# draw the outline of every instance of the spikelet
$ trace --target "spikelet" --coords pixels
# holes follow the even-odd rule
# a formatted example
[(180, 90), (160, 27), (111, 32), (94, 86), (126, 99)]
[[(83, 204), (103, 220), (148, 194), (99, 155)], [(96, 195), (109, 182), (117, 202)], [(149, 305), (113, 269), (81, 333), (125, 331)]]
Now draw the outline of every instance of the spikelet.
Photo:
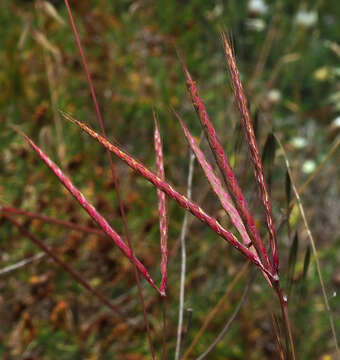
[(212, 188), (218, 197), (223, 208), (226, 211), (235, 227), (239, 232), (244, 243), (248, 248), (251, 243), (248, 234), (240, 217), (228, 193), (224, 189), (220, 180), (215, 173), (212, 167), (206, 159), (205, 155), (200, 149), (195, 140), (183, 122), (179, 115), (174, 111), (175, 114), (180, 123), (183, 130), (186, 138), (190, 146), (202, 168)]
[(178, 51), (178, 55), (183, 67), (184, 74), (186, 78), (187, 86), (192, 102), (198, 116), (216, 162), (221, 172), (224, 181), (230, 194), (231, 195), (256, 250), (264, 265), (270, 270), (271, 266), (266, 249), (261, 239), (253, 218), (248, 208), (246, 201), (244, 197), (221, 144), (219, 140), (213, 125), (206, 110), (204, 103), (199, 94), (196, 85), (189, 72), (180, 53)]
[(272, 263), (275, 274), (278, 272), (279, 260), (276, 234), (273, 220), (272, 209), (269, 194), (264, 175), (263, 167), (259, 153), (252, 123), (250, 117), (245, 96), (233, 53), (225, 34), (222, 32), (222, 38), (224, 46), (225, 54), (233, 87), (234, 95), (241, 117), (242, 124), (245, 134), (251, 161), (254, 171), (255, 178), (258, 186), (260, 199), (264, 208), (265, 216), (270, 239), (270, 246), (272, 254)]
[[(161, 250), (161, 277), (162, 275), (161, 281), (160, 290), (165, 296), (166, 290), (167, 277), (168, 259), (168, 230), (167, 209), (166, 194), (157, 188), (158, 205), (160, 228)], [(158, 124), (155, 112), (153, 113), (155, 125), (154, 134), (154, 145), (156, 157), (156, 164), (157, 176), (164, 181), (165, 179), (163, 153), (162, 143)]]

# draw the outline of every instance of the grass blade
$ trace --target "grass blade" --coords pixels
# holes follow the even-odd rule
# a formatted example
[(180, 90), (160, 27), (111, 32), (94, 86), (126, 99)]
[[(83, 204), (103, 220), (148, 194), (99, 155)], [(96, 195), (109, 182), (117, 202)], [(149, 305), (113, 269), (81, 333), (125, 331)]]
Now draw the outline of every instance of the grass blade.
[(307, 276), (310, 263), (311, 252), (310, 247), (309, 245), (306, 250), (304, 260), (303, 267), (303, 271), (300, 284), (300, 292), (299, 297), (300, 301), (305, 298), (307, 291)]
[(287, 211), (287, 220), (289, 221), (290, 206), (291, 200), (291, 182), (288, 171), (286, 172), (285, 181), (285, 193), (286, 197)]
[(291, 289), (292, 291), (292, 286), (294, 281), (295, 267), (297, 259), (297, 257), (299, 242), (298, 232), (296, 232), (289, 252), (288, 265), (287, 275), (288, 289), (287, 288), (288, 297), (290, 297)]
[(304, 280), (306, 279), (310, 263), (310, 256), (311, 252), (310, 250), (310, 246), (308, 246), (305, 254), (303, 269), (303, 276), (302, 276)]
[(267, 137), (263, 150), (262, 156), (261, 159), (269, 188), (270, 191), (272, 179), (272, 171), (274, 163), (275, 158), (276, 142), (274, 137), (272, 133), (270, 133)]
[(288, 263), (288, 273), (290, 277), (294, 274), (294, 270), (297, 258), (298, 246), (299, 241), (298, 234), (297, 232), (296, 232), (290, 249)]

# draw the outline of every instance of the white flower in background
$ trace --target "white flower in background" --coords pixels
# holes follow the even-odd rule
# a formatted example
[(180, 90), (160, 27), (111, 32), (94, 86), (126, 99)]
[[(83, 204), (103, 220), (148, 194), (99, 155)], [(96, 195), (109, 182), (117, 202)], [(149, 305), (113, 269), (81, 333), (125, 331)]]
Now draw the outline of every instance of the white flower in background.
[(215, 5), (215, 6), (211, 11), (207, 11), (205, 14), (206, 18), (211, 21), (212, 21), (219, 17), (223, 14), (224, 6), (223, 8), (223, 3), (219, 3)]
[(301, 26), (308, 27), (315, 25), (318, 19), (318, 13), (315, 11), (310, 11), (302, 10), (302, 9), (297, 12), (295, 19), (296, 24)]
[(257, 31), (259, 32), (264, 30), (266, 26), (266, 24), (264, 20), (262, 19), (256, 18), (258, 19), (248, 19), (246, 23), (247, 27), (251, 30)]
[(335, 118), (332, 123), (332, 126), (336, 128), (340, 128), (340, 116), (339, 116)]
[(335, 111), (340, 111), (340, 91), (337, 91), (333, 93), (329, 96), (329, 99), (331, 103), (334, 107), (337, 110)]
[(281, 99), (281, 94), (280, 90), (276, 89), (270, 89), (267, 94), (267, 98), (270, 102), (274, 104), (278, 103)]
[(249, 0), (248, 7), (248, 11), (254, 13), (261, 15), (266, 14), (268, 10), (268, 7), (264, 1), (265, 0)]
[(306, 138), (298, 136), (299, 137), (294, 137), (291, 141), (291, 143), (294, 147), (298, 149), (302, 149), (302, 148), (306, 147), (307, 143), (307, 142)]
[(316, 164), (315, 161), (311, 160), (307, 160), (303, 163), (302, 170), (303, 172), (307, 174), (308, 174), (312, 173), (315, 169), (316, 168)]

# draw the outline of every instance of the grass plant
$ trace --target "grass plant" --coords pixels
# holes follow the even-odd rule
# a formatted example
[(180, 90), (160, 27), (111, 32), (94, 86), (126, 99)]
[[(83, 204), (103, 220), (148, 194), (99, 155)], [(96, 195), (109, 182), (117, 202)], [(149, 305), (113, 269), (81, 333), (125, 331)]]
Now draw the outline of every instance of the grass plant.
[[(188, 93), (215, 163), (210, 162), (208, 154), (204, 153), (203, 148), (192, 133), (180, 114), (171, 107), (172, 112), (177, 119), (188, 143), (191, 155), (187, 194), (185, 195), (165, 177), (165, 161), (166, 157), (163, 153), (162, 132), (154, 110), (154, 134), (155, 172), (119, 146), (110, 141), (106, 133), (95, 89), (69, 2), (65, 0), (65, 4), (88, 83), (98, 122), (101, 130), (101, 135), (83, 122), (78, 120), (68, 111), (60, 110), (59, 114), (54, 113), (55, 118), (63, 117), (99, 143), (106, 150), (121, 217), (125, 234), (119, 234), (102, 214), (97, 210), (60, 167), (28, 135), (13, 125), (14, 130), (21, 135), (30, 147), (93, 220), (99, 228), (61, 220), (38, 213), (26, 211), (13, 206), (0, 206), (0, 210), (5, 220), (11, 223), (24, 236), (36, 245), (68, 273), (74, 280), (95, 296), (131, 327), (136, 326), (119, 307), (99, 292), (52, 249), (14, 218), (17, 214), (83, 233), (109, 238), (133, 266), (142, 310), (150, 355), (153, 359), (157, 358), (150, 321), (141, 283), (140, 276), (149, 284), (156, 293), (159, 301), (163, 303), (163, 341), (161, 355), (162, 360), (169, 358), (166, 347), (167, 331), (167, 313), (169, 265), (169, 225), (168, 198), (174, 201), (186, 211), (181, 235), (182, 257), (179, 322), (175, 355), (175, 360), (188, 359), (203, 333), (221, 308), (239, 279), (244, 276), (248, 281), (238, 305), (220, 333), (198, 359), (206, 358), (230, 328), (249, 294), (254, 275), (250, 273), (249, 268), (254, 267), (260, 271), (273, 294), (277, 297), (281, 312), (281, 322), (273, 315), (274, 328), (280, 358), (287, 360), (297, 360), (294, 343), (294, 335), (288, 310), (288, 300), (284, 290), (284, 284), (280, 271), (281, 256), (277, 238), (278, 227), (275, 227), (270, 193), (251, 116), (232, 47), (225, 34), (221, 33), (225, 58), (230, 77), (235, 102), (243, 131), (243, 138), (247, 146), (249, 156), (247, 163), (252, 167), (259, 199), (261, 204), (266, 225), (266, 234), (261, 234), (255, 222), (255, 216), (251, 210), (216, 129), (209, 115), (204, 102), (199, 93), (198, 87), (185, 62), (184, 57), (177, 48), (178, 59), (182, 66)], [(226, 289), (225, 294), (210, 313), (199, 331), (187, 349), (183, 345), (183, 318), (186, 257), (185, 239), (187, 230), (188, 212), (239, 252), (246, 259), (246, 264)], [(159, 266), (161, 279), (159, 285), (149, 269), (135, 254), (130, 232), (123, 198), (120, 189), (120, 183), (112, 155), (126, 164), (139, 175), (153, 185), (157, 192), (157, 197), (160, 243), (160, 256)], [(219, 202), (223, 212), (229, 217), (231, 230), (192, 199), (193, 164), (196, 158), (205, 178)], [(335, 347), (339, 354), (335, 327), (322, 278), (315, 245), (290, 168), (289, 162), (279, 138), (275, 135), (276, 140), (285, 156), (289, 183), (292, 188), (308, 234), (316, 261), (318, 274), (322, 285), (322, 290), (330, 320)], [(287, 292), (290, 294), (294, 276), (298, 240), (296, 236), (290, 260), (289, 278)], [(287, 215), (288, 221), (294, 202), (289, 199), (287, 203)], [(262, 73), (264, 58), (259, 63), (256, 72)], [(338, 140), (331, 150), (329, 157), (334, 153), (339, 144)], [(59, 143), (62, 141), (59, 128)], [(281, 337), (286, 339), (284, 346)], [(301, 191), (306, 188), (303, 184)]]

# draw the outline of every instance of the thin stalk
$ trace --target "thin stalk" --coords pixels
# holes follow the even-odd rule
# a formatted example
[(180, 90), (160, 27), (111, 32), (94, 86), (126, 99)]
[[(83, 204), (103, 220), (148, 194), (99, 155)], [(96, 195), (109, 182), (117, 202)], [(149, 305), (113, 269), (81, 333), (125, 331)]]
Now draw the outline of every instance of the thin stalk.
[(107, 298), (95, 289), (84, 279), (83, 275), (79, 273), (74, 270), (66, 263), (53, 251), (49, 248), (39, 239), (18, 222), (8, 215), (4, 213), (3, 217), (10, 222), (27, 238), (37, 246), (45, 253), (50, 257), (65, 271), (70, 274), (73, 279), (91, 293), (95, 296), (105, 305), (123, 320), (127, 321), (126, 315), (115, 305)]
[(263, 44), (261, 48), (259, 57), (257, 58), (257, 62), (253, 73), (251, 77), (250, 84), (254, 84), (256, 80), (260, 79), (267, 60), (270, 53), (273, 47), (272, 44), (277, 38), (279, 34), (279, 28), (281, 17), (280, 11), (282, 6), (282, 2), (277, 2), (274, 11), (274, 15), (272, 20), (267, 31), (267, 35), (263, 42)]
[(166, 317), (167, 311), (167, 298), (163, 296), (162, 299), (162, 314), (163, 322), (162, 341), (161, 360), (166, 360), (166, 352), (167, 328), (167, 320), (166, 322), (167, 316)]
[(14, 264), (8, 266), (2, 269), (0, 269), (0, 276), (6, 275), (23, 267), (39, 260), (45, 256), (45, 253), (39, 253), (33, 256), (22, 260)]
[[(62, 125), (57, 105), (58, 101), (58, 86), (54, 72), (55, 71), (51, 57), (44, 46), (42, 47), (43, 57), (45, 66), (47, 81), (50, 95), (50, 99), (52, 110), (56, 134), (57, 150), (58, 160), (64, 167), (65, 163), (65, 144), (63, 140), (62, 131)], [(40, 4), (38, 1), (36, 6), (41, 29), (44, 35), (45, 32), (41, 17)], [(53, 53), (57, 63), (60, 67), (61, 59), (59, 52), (57, 53)]]
[[(95, 108), (98, 121), (100, 125), (101, 131), (104, 137), (106, 137), (105, 129), (95, 91), (90, 73), (88, 67), (85, 55), (81, 43), (80, 38), (72, 13), (68, 0), (64, 0), (67, 10), (70, 21), (77, 45), (81, 58), (84, 70), (85, 71), (91, 93), (92, 98)], [(111, 154), (107, 150), (107, 154), (113, 179), (120, 210), (127, 240), (132, 255), (132, 257), (134, 253), (131, 239), (127, 223), (124, 205), (121, 197), (118, 178), (116, 173)], [(146, 330), (150, 348), (153, 360), (155, 356), (152, 340), (149, 322), (147, 316), (146, 307), (141, 285), (139, 275), (136, 264), (134, 262), (134, 271), (137, 284), (138, 292), (141, 303), (143, 309), (143, 313)]]
[(276, 134), (275, 137), (282, 151), (284, 158), (287, 170), (291, 180), (291, 184), (294, 194), (296, 198), (300, 213), (302, 217), (304, 225), (306, 229), (308, 237), (310, 241), (319, 279), (321, 286), (324, 301), (330, 324), (331, 330), (336, 351), (338, 357), (340, 360), (340, 354), (338, 342), (335, 327), (334, 321), (328, 299), (322, 273), (315, 242), (314, 238), (311, 231), (307, 220), (302, 202), (293, 177), (289, 160), (282, 143)]
[(229, 330), (232, 323), (233, 322), (240, 311), (243, 305), (247, 298), (248, 293), (253, 279), (251, 279), (246, 286), (244, 290), (241, 298), (234, 311), (222, 330), (216, 338), (210, 345), (207, 350), (196, 359), (197, 360), (202, 360), (208, 356), (215, 348), (217, 345), (223, 338)]
[[(179, 308), (178, 318), (177, 337), (175, 353), (175, 360), (179, 360), (180, 356), (181, 346), (182, 333), (183, 323), (184, 303), (185, 289), (186, 261), (186, 237), (188, 221), (188, 212), (186, 212), (184, 216), (181, 232), (180, 238), (181, 248), (181, 268), (180, 285)], [(193, 179), (194, 167), (195, 156), (190, 150), (189, 170), (188, 174), (187, 187), (187, 198), (190, 200), (192, 196), (192, 183)]]
[(31, 218), (38, 219), (44, 222), (64, 227), (69, 228), (73, 230), (82, 232), (87, 233), (91, 233), (100, 236), (107, 236), (102, 230), (89, 227), (70, 222), (65, 221), (57, 219), (41, 214), (33, 212), (27, 211), (17, 208), (5, 206), (0, 206), (0, 211), (2, 212), (23, 215)]
[(285, 360), (284, 356), (284, 352), (283, 350), (284, 348), (281, 341), (280, 334), (280, 328), (278, 320), (276, 316), (271, 312), (272, 323), (274, 331), (275, 338), (278, 350), (280, 357), (281, 360)]
[(289, 359), (289, 351), (291, 351), (292, 357), (293, 360), (296, 360), (295, 354), (295, 350), (292, 333), (290, 321), (288, 311), (288, 305), (287, 298), (280, 287), (280, 285), (278, 282), (274, 284), (274, 287), (279, 299), (282, 316), (282, 319), (284, 324), (285, 330), (286, 345), (287, 355)]
[(338, 139), (332, 146), (329, 151), (327, 155), (314, 171), (308, 179), (302, 184), (298, 190), (298, 194), (302, 194), (308, 185), (315, 179), (329, 159), (334, 155), (338, 148), (340, 144), (340, 139)]
[(231, 293), (238, 281), (242, 278), (249, 268), (250, 263), (246, 262), (241, 269), (236, 275), (232, 281), (228, 286), (224, 294), (213, 309), (210, 312), (205, 319), (203, 324), (196, 335), (194, 339), (184, 354), (181, 360), (186, 360), (205, 331), (218, 312), (220, 311), (225, 303), (229, 298)]
[[(335, 142), (332, 146), (324, 159), (314, 171), (308, 178), (298, 189), (298, 193), (300, 196), (303, 194), (310, 184), (317, 176), (325, 165), (336, 152), (340, 144), (340, 138), (339, 140)], [(282, 214), (281, 215), (277, 222), (278, 224), (276, 228), (278, 234), (280, 230), (281, 230), (283, 225), (288, 219), (286, 215)], [(289, 214), (292, 209), (297, 201), (295, 196), (290, 202), (287, 211)]]
[(66, 149), (62, 134), (62, 128), (60, 116), (57, 105), (58, 101), (57, 85), (56, 80), (53, 73), (53, 66), (51, 58), (49, 54), (43, 48), (44, 59), (46, 70), (50, 95), (51, 105), (52, 105), (53, 117), (55, 125), (56, 132), (57, 146), (57, 151), (59, 160), (62, 165), (65, 165), (65, 157)]

